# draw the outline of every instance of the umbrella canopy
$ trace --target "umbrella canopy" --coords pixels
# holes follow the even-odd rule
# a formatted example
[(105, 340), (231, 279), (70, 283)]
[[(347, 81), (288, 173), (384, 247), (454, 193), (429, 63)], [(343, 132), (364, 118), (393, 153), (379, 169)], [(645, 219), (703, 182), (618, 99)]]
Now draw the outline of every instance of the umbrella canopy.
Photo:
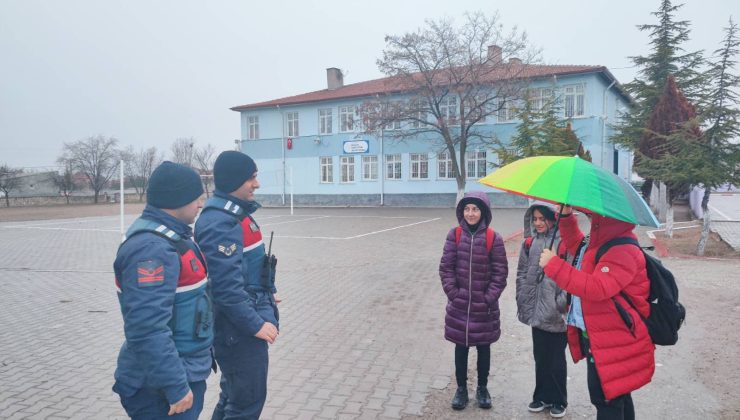
[(563, 203), (616, 219), (639, 225), (659, 227), (659, 222), (643, 199), (629, 183), (610, 172), (577, 157), (557, 156), (538, 156), (519, 160), (500, 168), (478, 181), (484, 184), (505, 191), (524, 196), (543, 200), (554, 203)]

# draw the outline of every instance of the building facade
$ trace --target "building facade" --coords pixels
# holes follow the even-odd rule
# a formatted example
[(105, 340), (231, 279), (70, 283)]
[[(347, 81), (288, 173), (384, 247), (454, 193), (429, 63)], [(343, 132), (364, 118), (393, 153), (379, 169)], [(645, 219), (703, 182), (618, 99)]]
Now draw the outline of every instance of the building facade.
[[(406, 124), (391, 124), (370, 133), (363, 128), (359, 111), (365, 102), (381, 95), (393, 97), (386, 78), (345, 85), (340, 70), (331, 67), (327, 72), (327, 89), (269, 101), (237, 106), (231, 109), (241, 114), (241, 139), (237, 141), (237, 148), (253, 157), (258, 164), (261, 187), (259, 193), (261, 203), (271, 205), (288, 205), (292, 197), (296, 205), (344, 206), (454, 206), (457, 190), (450, 159), (441, 142), (427, 134), (398, 141), (393, 138), (394, 130), (414, 130)], [(541, 95), (559, 95), (561, 117), (571, 122), (573, 130), (592, 155), (594, 164), (602, 166), (627, 179), (632, 170), (629, 152), (614, 147), (609, 140), (614, 122), (631, 102), (608, 69), (601, 66), (567, 66), (525, 65), (530, 76), (527, 81), (530, 100), (543, 100)], [(498, 159), (494, 149), (488, 143), (471, 141), (466, 152), (467, 189), (488, 191), (493, 206), (521, 206), (524, 202), (523, 198), (495, 191), (476, 181), (494, 170)], [(505, 108), (480, 122), (478, 129), (506, 142), (515, 134), (518, 122), (512, 112)]]

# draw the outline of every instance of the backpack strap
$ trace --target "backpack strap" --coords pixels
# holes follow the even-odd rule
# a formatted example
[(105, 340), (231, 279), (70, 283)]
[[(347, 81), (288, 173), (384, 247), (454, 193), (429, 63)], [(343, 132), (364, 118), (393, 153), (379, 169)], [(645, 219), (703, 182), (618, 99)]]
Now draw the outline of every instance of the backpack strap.
[[(488, 253), (490, 253), (492, 249), (494, 240), (495, 238), (495, 234), (493, 230), (489, 227), (486, 232), (486, 248)], [(462, 228), (459, 224), (455, 229), (455, 243), (459, 245), (462, 232)]]
[(628, 237), (618, 237), (610, 240), (603, 244), (598, 250), (595, 259), (595, 264), (599, 264), (598, 263), (600, 259), (608, 250), (614, 246), (627, 244), (631, 244), (637, 246), (642, 252), (642, 249), (639, 243), (636, 239)]

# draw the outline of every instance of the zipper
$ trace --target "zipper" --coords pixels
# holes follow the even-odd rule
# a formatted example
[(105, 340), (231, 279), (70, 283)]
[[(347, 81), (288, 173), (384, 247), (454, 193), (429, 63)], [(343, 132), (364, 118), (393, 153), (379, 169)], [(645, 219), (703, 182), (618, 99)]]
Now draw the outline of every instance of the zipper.
[(466, 347), (469, 347), (469, 329), (470, 315), (472, 303), (472, 268), (473, 248), (475, 235), (477, 232), (471, 234), (471, 244), (470, 248), (469, 269), (469, 287), (468, 289), (469, 293), (467, 314), (466, 323)]

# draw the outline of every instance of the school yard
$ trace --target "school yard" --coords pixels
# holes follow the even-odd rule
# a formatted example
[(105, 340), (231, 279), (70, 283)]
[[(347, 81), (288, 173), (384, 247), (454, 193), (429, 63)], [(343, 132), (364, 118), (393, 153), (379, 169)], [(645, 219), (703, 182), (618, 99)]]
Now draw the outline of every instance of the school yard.
[[(292, 216), (287, 209), (264, 208), (254, 214), (267, 236), (274, 230), (273, 252), (278, 256), (278, 286), (281, 297), (281, 335), (270, 351), (271, 358), (268, 401), (262, 416), (267, 419), (312, 418), (495, 418), (536, 419), (550, 416), (526, 412), (534, 381), (530, 329), (516, 321), (514, 278), (523, 210), (494, 209), (494, 228), (508, 239), (510, 283), (501, 299), (503, 336), (492, 348), (492, 369), (489, 388), (493, 397), (493, 410), (481, 410), (473, 405), (456, 414), (447, 407), (454, 391), (453, 345), (442, 339), (445, 298), (441, 291), (437, 269), (444, 236), (456, 222), (453, 209), (369, 208), (326, 209), (298, 208)], [(120, 238), (118, 208), (112, 205), (0, 210), (0, 419), (105, 419), (125, 418), (111, 387), (116, 357), (123, 335), (111, 266)], [(688, 315), (677, 346), (656, 349), (657, 370), (652, 383), (633, 394), (639, 418), (707, 419), (740, 417), (740, 369), (736, 354), (740, 344), (740, 264), (737, 260), (670, 258), (663, 260), (676, 274)], [(594, 418), (595, 411), (588, 402), (584, 365), (569, 365), (569, 418)], [(217, 374), (210, 378), (203, 418), (208, 418), (217, 398)], [(126, 226), (134, 219), (141, 205), (127, 207)], [(475, 352), (471, 352), (471, 382), (474, 378)]]

